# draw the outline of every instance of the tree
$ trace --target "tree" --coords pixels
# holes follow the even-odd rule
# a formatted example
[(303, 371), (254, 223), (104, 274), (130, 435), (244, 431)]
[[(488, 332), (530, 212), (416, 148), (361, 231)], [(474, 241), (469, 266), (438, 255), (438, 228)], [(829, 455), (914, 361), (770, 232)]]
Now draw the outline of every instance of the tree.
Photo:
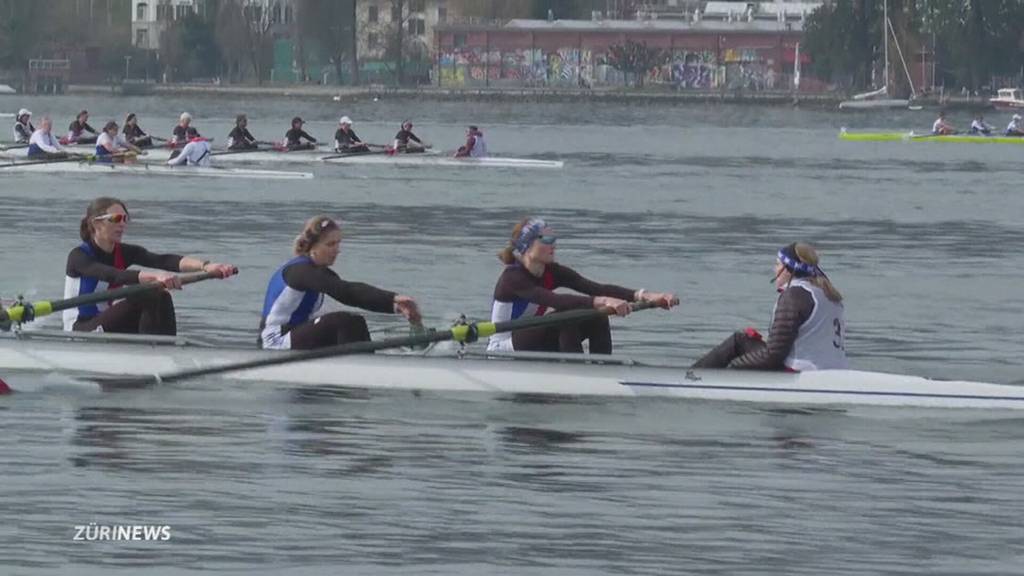
[(261, 85), (270, 60), (272, 20), (270, 10), (258, 3), (249, 3), (242, 0), (224, 0), (219, 5), (216, 16), (216, 37), (223, 53), (231, 57), (237, 57), (244, 54), (250, 65), (257, 82)]
[(354, 80), (356, 67), (355, 58), (355, 45), (353, 41), (353, 32), (356, 28), (354, 8), (356, 4), (355, 0), (301, 0), (297, 4), (296, 23), (298, 41), (300, 42), (305, 38), (315, 39), (334, 67), (337, 81), (340, 85), (346, 63), (353, 72)]
[(648, 46), (646, 42), (639, 42), (627, 39), (626, 44), (610, 46), (608, 56), (608, 64), (626, 75), (627, 83), (630, 72), (634, 75), (636, 86), (640, 88), (644, 87), (644, 79), (647, 73), (657, 67), (665, 65), (669, 60), (669, 52), (658, 48)]

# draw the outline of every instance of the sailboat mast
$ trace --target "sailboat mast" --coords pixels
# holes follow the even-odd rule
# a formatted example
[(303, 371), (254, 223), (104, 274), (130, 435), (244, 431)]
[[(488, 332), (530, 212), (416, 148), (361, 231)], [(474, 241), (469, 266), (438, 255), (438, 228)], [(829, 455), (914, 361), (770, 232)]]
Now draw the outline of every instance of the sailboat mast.
[(883, 85), (886, 90), (886, 95), (891, 94), (888, 88), (889, 76), (889, 67), (888, 44), (888, 23), (887, 0), (884, 0), (883, 5), (883, 17), (882, 28), (884, 52), (884, 81)]

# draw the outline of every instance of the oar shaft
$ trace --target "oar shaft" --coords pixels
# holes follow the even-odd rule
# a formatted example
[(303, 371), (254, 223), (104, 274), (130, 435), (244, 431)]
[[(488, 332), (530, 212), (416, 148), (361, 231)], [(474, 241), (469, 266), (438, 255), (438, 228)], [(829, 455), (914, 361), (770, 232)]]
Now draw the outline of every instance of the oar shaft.
[[(74, 307), (127, 298), (147, 291), (162, 288), (163, 284), (155, 282), (127, 286), (104, 292), (94, 293), (57, 301), (39, 301), (30, 304), (33, 317), (43, 316)], [(16, 305), (6, 310), (0, 311), (0, 322), (7, 320), (22, 322), (26, 315), (27, 307), (23, 305)], [(206, 272), (192, 274), (182, 275), (181, 280), (183, 285), (193, 283), (220, 276), (218, 274)]]
[[(381, 350), (426, 344), (451, 340), (465, 342), (491, 336), (497, 333), (536, 327), (575, 323), (613, 313), (611, 308), (560, 311), (549, 315), (496, 323), (486, 322), (455, 326), (446, 330), (429, 331), (419, 334), (372, 341), (365, 341), (254, 359), (243, 362), (185, 370), (166, 374), (135, 378), (120, 378), (100, 380), (100, 385), (107, 389), (140, 388), (158, 384), (180, 381), (205, 376), (339, 356), (375, 352)], [(639, 302), (632, 305), (634, 311), (655, 307), (652, 302)]]

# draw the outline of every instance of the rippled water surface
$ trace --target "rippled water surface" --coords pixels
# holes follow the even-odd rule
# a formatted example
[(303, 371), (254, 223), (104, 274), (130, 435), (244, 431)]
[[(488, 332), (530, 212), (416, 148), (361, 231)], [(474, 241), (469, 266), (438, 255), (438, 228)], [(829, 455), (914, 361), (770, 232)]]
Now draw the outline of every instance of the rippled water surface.
[[(176, 574), (212, 570), (232, 574), (1019, 574), (1024, 563), (1024, 419), (1003, 414), (894, 410), (801, 411), (752, 406), (664, 401), (542, 401), (354, 392), (342, 396), (284, 387), (252, 389), (214, 379), (205, 386), (114, 395), (56, 390), (0, 398), (0, 574)], [(543, 214), (559, 232), (559, 258), (587, 275), (639, 288), (674, 290), (684, 299), (677, 312), (645, 312), (615, 322), (616, 351), (685, 363), (736, 327), (766, 325), (773, 300), (769, 277), (775, 248), (798, 238), (816, 243), (824, 254), (823, 264), (846, 298), (851, 360), (857, 368), (995, 382), (1024, 383), (1024, 227), (1019, 165), (1024, 146), (839, 142), (838, 128), (920, 130), (933, 120), (926, 112), (875, 117), (778, 108), (363, 102), (344, 108), (337, 103), (296, 99), (115, 99), (33, 98), (27, 107), (67, 122), (84, 105), (98, 124), (132, 109), (154, 135), (168, 132), (180, 110), (189, 109), (203, 133), (223, 141), (235, 113), (248, 112), (257, 138), (279, 138), (291, 116), (301, 113), (313, 134), (328, 140), (339, 115), (352, 116), (363, 139), (385, 143), (404, 117), (413, 117), (419, 133), (443, 149), (456, 147), (469, 120), (483, 125), (494, 154), (564, 159), (561, 172), (370, 166), (313, 166), (316, 180), (294, 182), (0, 174), (0, 296), (59, 297), (66, 254), (77, 242), (77, 221), (91, 197), (122, 196), (134, 216), (129, 239), (150, 247), (236, 263), (243, 271), (237, 279), (195, 285), (175, 296), (183, 334), (251, 343), (268, 277), (285, 258), (304, 218), (321, 212), (341, 217), (346, 232), (338, 273), (414, 295), (433, 324), (487, 315), (500, 250), (513, 223), (525, 214)], [(155, 524), (171, 526), (169, 542), (76, 542), (75, 525)], [(370, 315), (377, 333), (400, 327), (390, 318)], [(0, 96), (0, 113), (26, 105), (20, 100)]]

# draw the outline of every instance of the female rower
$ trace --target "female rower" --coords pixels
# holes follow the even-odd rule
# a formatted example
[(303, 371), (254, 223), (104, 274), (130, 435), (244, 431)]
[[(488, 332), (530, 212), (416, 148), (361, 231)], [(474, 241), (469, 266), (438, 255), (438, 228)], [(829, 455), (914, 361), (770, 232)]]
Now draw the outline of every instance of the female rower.
[[(286, 133), (286, 140), (285, 144), (288, 150), (294, 151), (299, 150), (311, 150), (316, 148), (317, 140), (303, 130), (304, 121), (299, 117), (294, 117), (291, 123), (291, 127)], [(306, 142), (302, 142), (303, 138)]]
[(199, 137), (200, 135), (197, 129), (191, 126), (192, 117), (188, 112), (183, 112), (179, 118), (179, 123), (173, 128), (170, 144), (175, 147), (183, 146), (193, 138)]
[[(205, 261), (192, 257), (169, 254), (154, 254), (140, 246), (121, 243), (130, 216), (124, 203), (116, 198), (100, 197), (90, 203), (80, 225), (81, 244), (69, 252), (66, 269), (65, 298), (72, 298), (129, 284), (160, 282), (168, 289), (181, 289), (181, 279), (174, 274), (129, 270), (131, 266), (136, 265), (174, 272), (192, 272), (205, 271), (226, 278), (238, 272), (233, 266)], [(152, 290), (117, 302), (86, 305), (63, 311), (64, 329), (68, 331), (134, 333), (176, 335), (176, 321), (172, 297), (164, 290)]]
[[(141, 149), (125, 140), (122, 136), (118, 134), (118, 124), (114, 121), (109, 121), (104, 127), (102, 132), (97, 140), (95, 154), (97, 157), (97, 161), (111, 163), (113, 162), (124, 163), (129, 157), (124, 155), (124, 151), (134, 152), (136, 155), (142, 153)], [(134, 159), (134, 155), (130, 157)]]
[(255, 137), (247, 130), (247, 115), (241, 114), (236, 117), (236, 125), (229, 135), (227, 143), (229, 150), (252, 150), (258, 148)]
[[(495, 287), (491, 322), (502, 322), (524, 317), (543, 315), (552, 308), (560, 311), (585, 308), (612, 308), (618, 316), (630, 313), (630, 302), (651, 301), (666, 309), (679, 304), (675, 294), (652, 292), (593, 282), (568, 267), (555, 262), (555, 234), (541, 218), (526, 218), (514, 227), (508, 246), (499, 253), (499, 259), (506, 265)], [(612, 343), (608, 318), (603, 315), (591, 320), (563, 326), (526, 329), (491, 336), (488, 345), (490, 351), (526, 351), (583, 352), (582, 342), (588, 339), (591, 354), (612, 354)], [(587, 296), (556, 293), (555, 288), (567, 287)]]
[(392, 152), (403, 153), (419, 153), (425, 151), (426, 145), (412, 132), (413, 124), (409, 119), (402, 123), (401, 129), (396, 135), (392, 148)]
[(482, 132), (477, 126), (473, 125), (468, 127), (466, 144), (460, 147), (456, 152), (455, 157), (462, 157), (483, 158), (488, 156), (488, 152), (487, 145)]
[(123, 135), (127, 142), (139, 148), (148, 148), (153, 146), (153, 141), (151, 137), (144, 132), (139, 125), (135, 113), (129, 113), (126, 117), (122, 131)]
[(311, 349), (371, 339), (364, 316), (347, 312), (319, 313), (326, 295), (343, 304), (381, 313), (400, 313), (412, 323), (420, 323), (420, 314), (416, 302), (411, 298), (365, 284), (342, 280), (331, 268), (340, 252), (341, 230), (337, 222), (326, 216), (316, 216), (308, 221), (294, 243), (294, 257), (279, 268), (271, 278), (267, 289), (260, 327), (260, 346), (269, 349)]
[(810, 244), (794, 243), (781, 248), (776, 256), (774, 284), (779, 295), (776, 303), (768, 341), (764, 342), (760, 334), (752, 328), (734, 334), (694, 364), (694, 368), (736, 368), (740, 369), (801, 371), (825, 369), (846, 369), (848, 365), (845, 349), (845, 319), (842, 297), (820, 267), (818, 254)]
[(13, 129), (14, 139), (14, 143), (19, 144), (28, 144), (35, 129), (31, 123), (31, 118), (32, 114), (29, 110), (22, 108), (18, 113)]
[[(95, 144), (98, 137), (96, 130), (91, 127), (88, 123), (89, 114), (87, 110), (82, 110), (77, 116), (75, 121), (70, 124), (68, 133), (65, 144)], [(87, 132), (93, 136), (83, 136)]]
[(343, 116), (339, 122), (339, 128), (335, 134), (335, 152), (342, 153), (362, 153), (369, 152), (369, 148), (356, 134), (352, 127), (352, 120), (347, 116)]

